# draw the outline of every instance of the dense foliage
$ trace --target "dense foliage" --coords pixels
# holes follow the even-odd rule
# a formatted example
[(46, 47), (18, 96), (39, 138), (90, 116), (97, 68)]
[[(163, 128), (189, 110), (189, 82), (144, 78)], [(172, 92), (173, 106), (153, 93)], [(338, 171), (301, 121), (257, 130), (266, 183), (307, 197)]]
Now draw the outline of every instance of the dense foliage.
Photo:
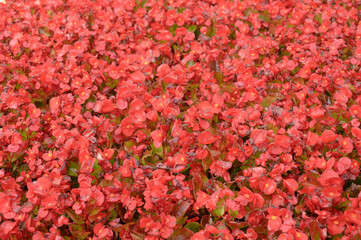
[(361, 219), (360, 167), (361, 141), (360, 119), (361, 115), (361, 6), (358, 0), (327, 1), (323, 0), (227, 0), (0, 0), (0, 239), (147, 239), (190, 239), (194, 240), (211, 239), (360, 239)]

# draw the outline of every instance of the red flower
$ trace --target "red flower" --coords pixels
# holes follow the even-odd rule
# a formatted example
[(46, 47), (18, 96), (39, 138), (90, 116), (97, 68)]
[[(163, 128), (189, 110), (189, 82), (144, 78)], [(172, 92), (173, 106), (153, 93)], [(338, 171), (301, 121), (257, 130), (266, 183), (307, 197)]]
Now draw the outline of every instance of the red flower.
[(34, 104), (30, 104), (28, 110), (28, 114), (29, 114), (31, 118), (35, 119), (39, 117), (41, 114), (41, 110), (37, 108), (36, 107)]
[(298, 240), (305, 240), (309, 239), (307, 235), (307, 234), (304, 233), (300, 231), (297, 231), (296, 229), (292, 229), (288, 232), (293, 236), (293, 239)]
[(337, 174), (341, 175), (345, 174), (347, 170), (351, 167), (351, 159), (350, 159), (347, 157), (343, 157), (338, 160), (340, 161), (338, 161), (334, 164), (334, 168), (337, 173)]
[(160, 148), (162, 144), (164, 136), (163, 135), (163, 131), (161, 130), (156, 130), (151, 133), (152, 140), (153, 138), (155, 148)]
[(198, 113), (200, 117), (207, 119), (212, 119), (215, 112), (214, 111), (214, 106), (212, 106), (208, 101), (204, 101), (200, 103), (199, 102), (198, 109), (199, 107), (199, 111)]
[(319, 138), (317, 134), (310, 131), (309, 131), (307, 135), (307, 144), (313, 146), (316, 144), (317, 144)]
[(264, 143), (266, 143), (267, 139), (267, 132), (262, 130), (256, 129), (252, 131), (250, 138), (252, 138), (255, 145), (260, 147)]
[(215, 113), (219, 113), (221, 110), (221, 109), (224, 105), (224, 99), (221, 97), (223, 96), (215, 95), (213, 97), (214, 109), (215, 107), (214, 111)]
[(44, 153), (42, 156), (42, 157), (45, 161), (49, 161), (53, 159), (54, 159), (54, 155), (52, 151), (47, 152), (49, 153)]
[(339, 234), (343, 233), (345, 229), (345, 224), (342, 218), (340, 217), (330, 217), (326, 219), (328, 232), (333, 236)]
[(38, 194), (38, 195), (43, 196), (47, 195), (49, 189), (51, 188), (52, 184), (49, 180), (49, 179), (45, 177), (41, 177), (34, 183), (30, 183), (30, 182), (27, 184), (29, 189), (29, 192), (26, 194), (30, 196), (32, 192), (33, 193)]
[(357, 225), (359, 224), (360, 215), (354, 210), (345, 210), (344, 215), (346, 221)]
[(3, 214), (10, 212), (12, 212), (11, 204), (10, 199), (8, 196), (1, 192), (0, 193), (0, 213)]
[(284, 179), (283, 182), (283, 184), (287, 190), (288, 190), (290, 194), (294, 194), (294, 193), (298, 188), (298, 184), (296, 180), (292, 179)]
[(119, 73), (118, 67), (116, 67), (114, 63), (110, 65), (107, 70), (109, 76), (114, 79), (119, 79), (120, 77), (120, 71)]
[(321, 185), (326, 186), (330, 186), (336, 184), (340, 181), (342, 182), (342, 179), (338, 177), (340, 176), (333, 170), (332, 169), (326, 170), (325, 170), (321, 176), (321, 177), (317, 179), (321, 184)]
[(312, 109), (311, 114), (311, 118), (315, 119), (320, 118), (322, 118), (324, 116), (325, 110), (321, 108), (315, 108), (317, 109)]
[(342, 138), (340, 135), (339, 139), (340, 145), (342, 149), (345, 153), (351, 153), (353, 149), (353, 144), (350, 138)]
[(150, 218), (146, 217), (144, 217), (140, 219), (140, 225), (138, 225), (142, 228), (145, 228), (145, 231), (149, 231), (150, 230), (150, 226), (152, 225), (154, 221)]
[(326, 130), (322, 133), (321, 138), (322, 142), (325, 143), (329, 143), (335, 141), (337, 138), (337, 134), (336, 134), (331, 130)]
[(269, 231), (275, 231), (279, 230), (282, 224), (281, 212), (280, 209), (276, 208), (269, 207), (267, 211), (269, 214), (266, 218), (268, 219), (268, 223), (267, 228)]
[(108, 99), (107, 99), (103, 101), (102, 100), (102, 105), (101, 112), (104, 113), (112, 112), (115, 108), (115, 105), (112, 100)]
[(341, 187), (335, 186), (331, 187), (327, 187), (323, 188), (322, 193), (328, 198), (340, 197), (341, 195), (341, 191), (343, 190), (339, 188)]
[(125, 117), (121, 122), (121, 129), (124, 135), (129, 137), (130, 136), (134, 133), (135, 129), (135, 128), (132, 123), (132, 121), (130, 117)]
[(173, 36), (169, 31), (165, 30), (159, 30), (159, 34), (157, 35), (157, 39), (160, 41), (169, 41), (173, 39)]
[(103, 153), (104, 159), (109, 161), (112, 157), (115, 151), (113, 150), (115, 149), (104, 149), (104, 155)]
[(126, 109), (128, 107), (128, 103), (122, 99), (119, 99), (116, 103), (116, 107), (122, 110)]
[(205, 240), (207, 239), (205, 233), (205, 231), (203, 230), (200, 231), (194, 234), (191, 238), (191, 240)]
[(174, 158), (174, 160), (175, 164), (180, 165), (187, 165), (187, 159), (185, 154), (177, 154)]
[(166, 107), (167, 107), (170, 101), (169, 100), (164, 94), (161, 98), (154, 98), (152, 102), (152, 104), (155, 110), (157, 111), (161, 111)]
[(161, 78), (165, 77), (169, 72), (170, 74), (171, 69), (170, 68), (167, 64), (161, 64), (157, 69), (157, 76), (159, 76)]
[(200, 133), (197, 139), (198, 142), (202, 144), (211, 144), (218, 140), (219, 138), (219, 136), (216, 136), (212, 135), (209, 131), (205, 131), (201, 133)]
[(269, 144), (269, 151), (273, 154), (277, 155), (282, 153), (284, 152), (288, 152), (290, 148), (290, 139), (288, 136), (282, 135), (276, 135), (274, 139), (274, 142)]
[(20, 148), (19, 145), (9, 144), (7, 148), (8, 151), (12, 153), (14, 153), (18, 152)]
[(139, 71), (137, 71), (135, 72), (130, 75), (130, 77), (133, 81), (135, 83), (142, 83), (145, 79), (145, 77), (143, 73)]
[(276, 189), (277, 186), (275, 181), (273, 179), (269, 178), (264, 178), (260, 179), (259, 185), (261, 189), (265, 194), (269, 195), (274, 193)]
[(361, 116), (361, 106), (357, 105), (353, 105), (349, 108), (349, 112), (352, 116), (356, 116), (360, 118)]
[(55, 115), (59, 113), (60, 105), (60, 97), (54, 97), (50, 99), (50, 106), (52, 114), (56, 114)]
[(167, 238), (171, 236), (173, 232), (173, 229), (176, 225), (176, 218), (172, 216), (161, 213), (161, 221), (162, 227), (160, 230), (161, 235), (163, 238)]
[(311, 72), (311, 70), (309, 66), (305, 66), (299, 70), (298, 75), (302, 78), (306, 79), (310, 76)]
[(95, 225), (93, 231), (94, 229), (94, 233), (100, 238), (103, 238), (107, 237), (110, 233), (112, 236), (110, 229), (105, 227), (102, 223), (99, 223)]
[(16, 225), (17, 227), (17, 222), (9, 221), (3, 221), (0, 226), (0, 231), (4, 233), (3, 234), (7, 235), (8, 234), (15, 228)]
[(361, 129), (357, 127), (352, 127), (351, 132), (353, 136), (359, 139), (361, 139)]
[(258, 95), (258, 94), (257, 90), (253, 88), (250, 88), (246, 90), (248, 91), (244, 93), (243, 96), (246, 99), (244, 100), (251, 101), (255, 101), (257, 99)]

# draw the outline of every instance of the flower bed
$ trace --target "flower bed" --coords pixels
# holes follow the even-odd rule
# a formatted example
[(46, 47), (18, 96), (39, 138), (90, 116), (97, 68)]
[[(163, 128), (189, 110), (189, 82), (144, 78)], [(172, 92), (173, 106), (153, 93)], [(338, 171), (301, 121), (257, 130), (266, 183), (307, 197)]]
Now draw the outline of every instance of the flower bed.
[(360, 239), (361, 215), (360, 173), (361, 135), (360, 123), (361, 111), (361, 39), (360, 4), (353, 0), (334, 1), (318, 0), (289, 1), (255, 0), (238, 1), (198, 0), (70, 0), (50, 0), (24, 1), (0, 0), (0, 238), (13, 240), (28, 239), (143, 239), (147, 240), (164, 239), (179, 240), (230, 239)]

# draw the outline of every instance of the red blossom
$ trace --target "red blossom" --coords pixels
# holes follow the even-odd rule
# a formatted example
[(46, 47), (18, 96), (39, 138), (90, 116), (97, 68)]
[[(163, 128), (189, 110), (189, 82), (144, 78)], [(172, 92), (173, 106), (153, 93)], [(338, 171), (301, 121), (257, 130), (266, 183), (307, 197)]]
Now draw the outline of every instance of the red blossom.
[(211, 144), (215, 142), (216, 140), (217, 142), (218, 137), (214, 136), (209, 131), (205, 131), (201, 133), (200, 133), (197, 139), (198, 142), (202, 144)]
[(154, 141), (154, 145), (157, 149), (158, 148), (162, 145), (163, 139), (163, 131), (161, 130), (156, 130), (152, 132), (151, 134), (152, 140)]
[(263, 178), (260, 182), (260, 187), (263, 192), (267, 195), (269, 195), (275, 192), (277, 186), (275, 181), (273, 179), (267, 178)]
[(279, 230), (282, 224), (281, 212), (280, 209), (270, 207), (267, 211), (268, 211), (269, 215), (267, 215), (268, 223), (267, 227), (269, 231), (275, 231)]
[(342, 218), (340, 217), (331, 217), (326, 220), (327, 224), (327, 227), (329, 234), (333, 236), (339, 234), (343, 233), (343, 232), (345, 228), (345, 224)]
[(0, 239), (142, 239), (149, 240), (172, 239), (324, 239), (333, 238), (352, 239), (359, 234), (361, 194), (359, 190), (361, 142), (361, 26), (358, 1), (248, 1), (136, 1), (132, 0), (76, 1), (34, 1), (2, 0), (0, 4), (0, 172)]

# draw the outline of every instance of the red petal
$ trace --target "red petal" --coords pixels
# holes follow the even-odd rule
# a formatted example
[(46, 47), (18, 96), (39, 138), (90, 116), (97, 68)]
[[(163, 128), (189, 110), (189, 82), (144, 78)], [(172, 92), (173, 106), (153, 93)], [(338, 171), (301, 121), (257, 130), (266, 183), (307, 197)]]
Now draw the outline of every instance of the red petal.
[(293, 194), (297, 189), (298, 188), (298, 184), (296, 180), (292, 179), (284, 179), (283, 181), (283, 185), (286, 187), (289, 192), (289, 193)]
[(315, 119), (318, 118), (322, 118), (324, 115), (325, 110), (320, 108), (316, 108), (318, 109), (313, 109), (311, 113), (311, 118)]
[(352, 135), (358, 138), (359, 139), (361, 139), (361, 129), (357, 127), (353, 127), (351, 130)]
[(210, 144), (216, 141), (217, 139), (214, 137), (212, 135), (209, 131), (205, 131), (201, 133), (200, 133), (197, 139), (198, 142), (202, 144)]
[(276, 188), (276, 182), (272, 179), (268, 179), (264, 182), (266, 183), (262, 183), (262, 187), (261, 190), (267, 195), (273, 194), (275, 192)]
[(106, 113), (111, 112), (115, 109), (115, 105), (112, 100), (106, 99), (108, 100), (103, 101), (103, 105), (101, 109), (102, 113)]
[(120, 98), (117, 102), (117, 108), (118, 108), (122, 110), (126, 109), (128, 107), (128, 103), (125, 101), (121, 99)]
[(278, 155), (282, 153), (283, 153), (283, 149), (278, 145), (274, 142), (272, 144), (271, 142), (268, 146), (269, 150), (269, 152), (273, 154)]
[(154, 142), (162, 142), (163, 134), (162, 130), (156, 130), (152, 132), (151, 135), (152, 138)]
[(145, 79), (145, 77), (143, 73), (139, 71), (135, 71), (137, 72), (132, 73), (130, 76), (133, 81), (133, 82), (138, 83), (140, 83), (144, 81)]
[(337, 138), (337, 133), (336, 135), (333, 131), (329, 130), (325, 130), (322, 135), (321, 138), (323, 143), (327, 143), (335, 141)]
[(310, 131), (309, 131), (307, 135), (307, 144), (313, 146), (316, 144), (317, 144), (318, 140), (318, 138), (319, 138), (317, 134)]
[(269, 231), (275, 231), (279, 229), (282, 224), (282, 220), (281, 217), (277, 216), (270, 216), (270, 219), (268, 221), (268, 225), (267, 227)]
[(9, 144), (7, 148), (9, 152), (15, 153), (16, 152), (19, 150), (19, 145)]

